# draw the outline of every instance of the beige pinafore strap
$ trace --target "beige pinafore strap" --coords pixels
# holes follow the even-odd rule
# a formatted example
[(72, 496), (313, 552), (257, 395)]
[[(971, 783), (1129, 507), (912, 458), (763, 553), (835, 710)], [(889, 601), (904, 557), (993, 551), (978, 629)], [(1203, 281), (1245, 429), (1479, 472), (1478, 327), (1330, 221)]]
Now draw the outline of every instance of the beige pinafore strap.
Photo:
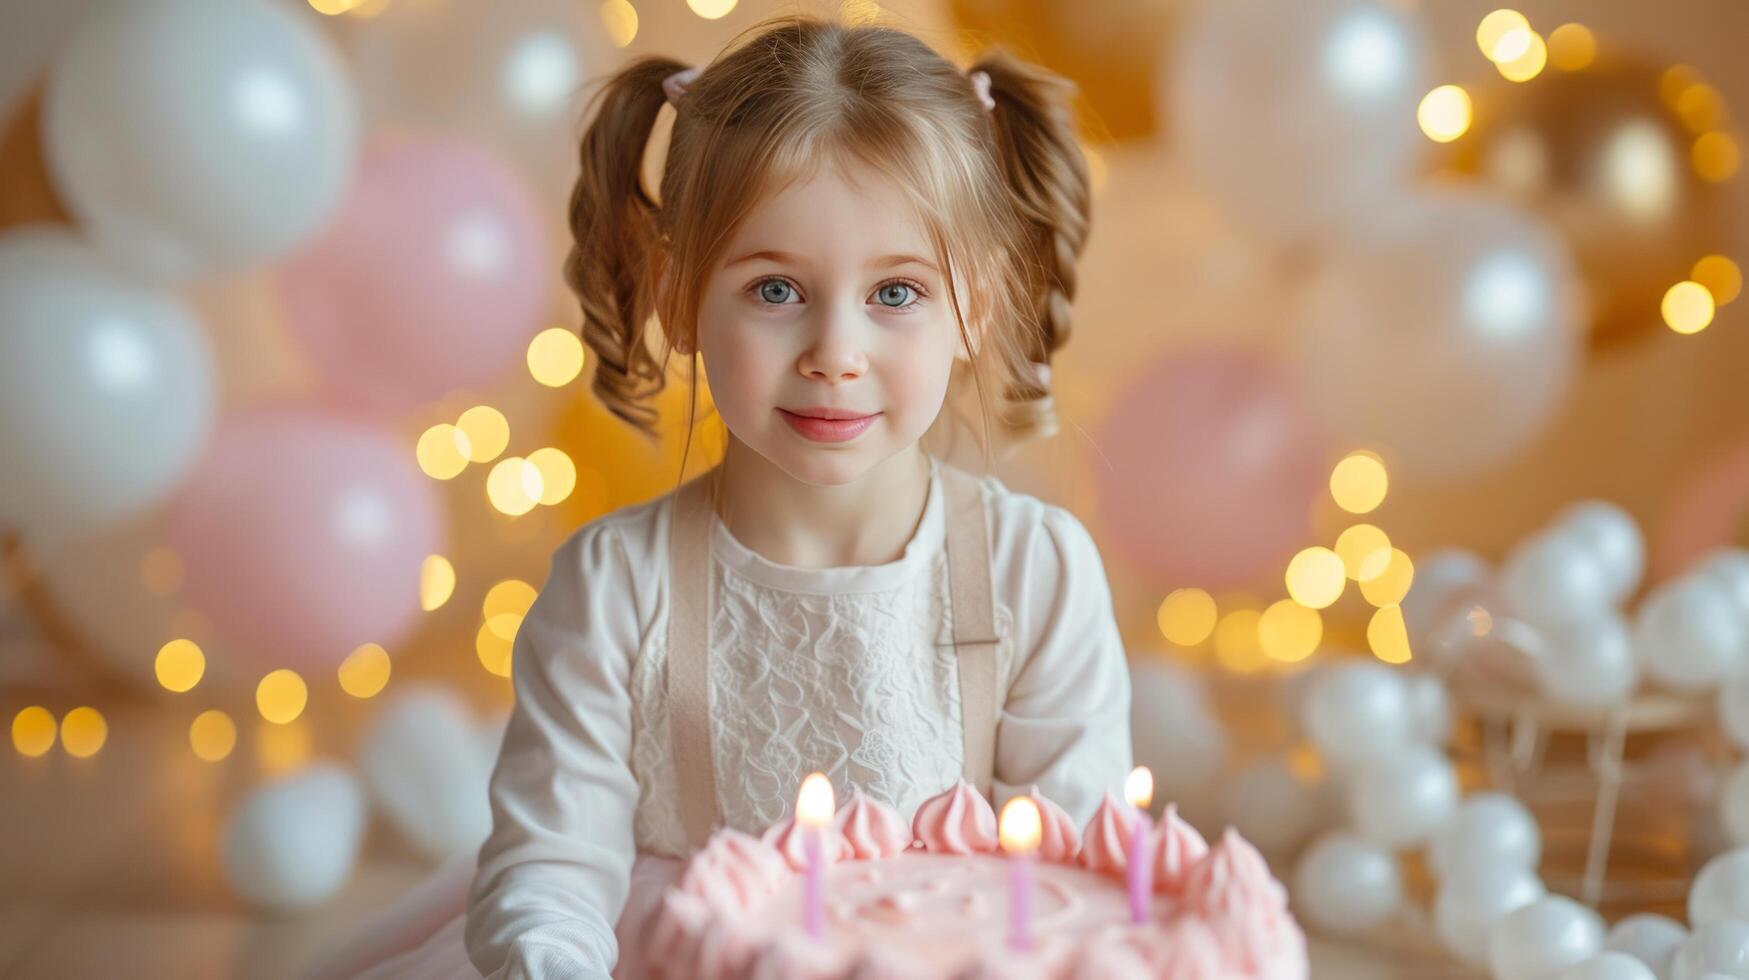
[[(715, 772), (712, 754), (709, 693), (710, 549), (713, 527), (713, 509), (709, 493), (714, 471), (685, 485), (671, 498), (670, 607), (666, 682), (671, 715), (670, 724), (683, 823), (690, 848), (703, 847), (718, 821)], [(986, 515), (978, 479), (968, 473), (938, 462), (944, 494), (951, 619), (958, 663), (964, 737), (964, 779), (988, 795), (993, 778), (998, 688), (996, 656), (997, 648)]]

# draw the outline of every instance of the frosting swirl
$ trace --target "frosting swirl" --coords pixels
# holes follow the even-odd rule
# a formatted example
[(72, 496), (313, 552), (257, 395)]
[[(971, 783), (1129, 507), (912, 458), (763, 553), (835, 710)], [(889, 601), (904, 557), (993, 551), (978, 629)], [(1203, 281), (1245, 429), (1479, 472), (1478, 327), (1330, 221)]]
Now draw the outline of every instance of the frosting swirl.
[(1153, 976), (1161, 980), (1208, 980), (1232, 975), (1224, 963), (1220, 942), (1207, 924), (1193, 917), (1179, 916), (1168, 925), (1164, 937), (1153, 943)]
[[(805, 828), (799, 826), (793, 817), (772, 826), (761, 839), (764, 844), (776, 851), (793, 871), (800, 873), (806, 869), (807, 860)], [(850, 843), (835, 826), (820, 828), (822, 860), (828, 865), (855, 859), (855, 854)]]
[(789, 872), (780, 856), (751, 836), (731, 828), (723, 828), (715, 832), (705, 846), (692, 859), (679, 885), (681, 892), (695, 897), (718, 910), (738, 911), (772, 894)]
[(1168, 804), (1155, 833), (1154, 849), (1156, 857), (1154, 885), (1156, 891), (1177, 895), (1182, 894), (1190, 868), (1208, 854), (1210, 848), (1201, 834), (1178, 815), (1175, 804)]
[(913, 840), (911, 829), (891, 807), (862, 793), (859, 789), (853, 789), (850, 801), (837, 812), (835, 824), (850, 849), (854, 860), (870, 860), (888, 857), (908, 849)]
[(918, 809), (913, 819), (912, 834), (929, 852), (965, 854), (995, 852), (999, 845), (996, 816), (989, 801), (962, 779), (954, 787), (927, 800)]
[(1040, 811), (1041, 823), (1041, 833), (1038, 855), (1041, 860), (1064, 863), (1072, 862), (1078, 855), (1081, 845), (1081, 836), (1072, 819), (1062, 807), (1040, 794), (1038, 787), (1033, 785), (1029, 795)]
[(1124, 802), (1120, 801), (1108, 790), (1083, 835), (1079, 859), (1081, 865), (1094, 872), (1122, 872), (1126, 869), (1135, 816), (1135, 810)]
[(1286, 892), (1271, 874), (1261, 854), (1230, 827), (1209, 854), (1191, 868), (1184, 887), (1185, 901), (1205, 917), (1226, 956), (1252, 970), (1273, 959), (1279, 949), (1296, 941), (1298, 931), (1286, 912)]

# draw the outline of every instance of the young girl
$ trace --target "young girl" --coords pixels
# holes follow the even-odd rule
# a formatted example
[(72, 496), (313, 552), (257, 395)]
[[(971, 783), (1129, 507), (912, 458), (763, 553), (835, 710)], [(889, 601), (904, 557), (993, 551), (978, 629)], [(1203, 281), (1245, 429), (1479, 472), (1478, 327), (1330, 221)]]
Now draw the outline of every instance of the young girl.
[[(636, 60), (608, 82), (582, 146), (567, 277), (582, 302), (585, 339), (596, 355), (595, 393), (622, 419), (648, 430), (669, 351), (701, 362), (728, 436), (722, 464), (672, 494), (591, 521), (563, 544), (514, 644), (515, 705), (490, 788), (495, 827), (481, 850), (466, 905), (465, 953), (489, 977), (641, 976), (640, 929), (685, 855), (722, 824), (755, 834), (788, 817), (803, 777), (824, 771), (843, 800), (854, 788), (907, 813), (963, 777), (1001, 803), (1034, 785), (1084, 823), (1130, 768), (1128, 676), (1100, 558), (1088, 533), (1070, 513), (944, 463), (922, 447), (958, 378), (968, 381), (983, 407), (973, 428), (1024, 436), (1049, 427), (1048, 358), (1066, 340), (1075, 263), (1088, 228), (1089, 187), (1062, 80), (998, 54), (964, 73), (905, 32), (787, 18), (698, 71), (658, 57)], [(639, 180), (644, 147), (664, 103), (677, 111), (657, 204)], [(431, 950), (401, 961), (409, 972), (435, 972)], [(646, 341), (653, 313), (662, 353)]]

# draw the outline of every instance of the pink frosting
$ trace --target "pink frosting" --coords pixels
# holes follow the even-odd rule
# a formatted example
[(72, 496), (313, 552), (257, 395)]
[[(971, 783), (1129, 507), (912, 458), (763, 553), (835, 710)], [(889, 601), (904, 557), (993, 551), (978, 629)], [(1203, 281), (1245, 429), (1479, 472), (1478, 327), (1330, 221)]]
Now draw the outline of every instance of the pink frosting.
[(1039, 793), (1038, 787), (1034, 785), (1028, 795), (1039, 808), (1041, 819), (1041, 836), (1038, 854), (1042, 860), (1066, 863), (1072, 862), (1078, 855), (1081, 844), (1080, 833), (1072, 819), (1064, 809)]
[(1095, 872), (1122, 872), (1126, 869), (1136, 811), (1126, 803), (1119, 800), (1108, 790), (1083, 835), (1079, 857), (1081, 865)]
[(1152, 976), (1160, 980), (1216, 980), (1233, 976), (1224, 963), (1220, 943), (1207, 924), (1193, 917), (1179, 916), (1166, 927), (1165, 935), (1152, 944), (1154, 969)]
[(783, 882), (789, 870), (778, 854), (751, 836), (729, 828), (717, 830), (690, 862), (679, 886), (680, 890), (718, 909), (739, 910), (767, 897)]
[(1191, 867), (1209, 853), (1209, 848), (1204, 838), (1190, 825), (1179, 816), (1175, 805), (1169, 803), (1155, 831), (1154, 842), (1156, 861), (1153, 878), (1156, 891), (1176, 895), (1182, 894)]
[(1304, 941), (1286, 911), (1286, 891), (1274, 878), (1258, 851), (1230, 827), (1209, 854), (1190, 869), (1184, 891), (1187, 904), (1206, 918), (1226, 955), (1250, 970), (1262, 969), (1276, 959), (1279, 951)]
[[(769, 828), (760, 840), (776, 850), (792, 870), (799, 872), (805, 870), (807, 862), (806, 837), (792, 817)], [(821, 856), (827, 864), (853, 860), (856, 856), (851, 844), (836, 827), (821, 828)]]
[(850, 801), (838, 811), (835, 824), (857, 860), (870, 860), (888, 857), (908, 849), (912, 842), (912, 831), (895, 810), (886, 804), (868, 797), (859, 790), (853, 790)]
[(999, 845), (996, 816), (989, 802), (973, 787), (962, 780), (952, 788), (924, 802), (918, 809), (913, 819), (912, 834), (929, 852), (963, 854), (996, 852)]

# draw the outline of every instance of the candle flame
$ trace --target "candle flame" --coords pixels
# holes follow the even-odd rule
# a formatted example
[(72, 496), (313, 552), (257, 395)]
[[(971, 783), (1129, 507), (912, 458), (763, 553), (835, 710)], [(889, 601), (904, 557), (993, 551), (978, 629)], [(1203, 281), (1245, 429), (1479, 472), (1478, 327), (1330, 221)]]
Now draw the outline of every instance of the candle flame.
[(798, 824), (816, 828), (823, 828), (832, 822), (836, 810), (834, 792), (831, 782), (822, 773), (816, 772), (805, 777), (798, 794), (796, 806), (796, 820)]
[(1146, 810), (1150, 806), (1154, 790), (1154, 782), (1151, 771), (1145, 766), (1138, 766), (1131, 771), (1125, 783), (1125, 796), (1130, 804), (1140, 810)]
[(1002, 849), (1010, 853), (1028, 852), (1038, 847), (1042, 834), (1041, 816), (1037, 804), (1028, 796), (1015, 796), (1004, 805), (999, 819), (999, 838)]

